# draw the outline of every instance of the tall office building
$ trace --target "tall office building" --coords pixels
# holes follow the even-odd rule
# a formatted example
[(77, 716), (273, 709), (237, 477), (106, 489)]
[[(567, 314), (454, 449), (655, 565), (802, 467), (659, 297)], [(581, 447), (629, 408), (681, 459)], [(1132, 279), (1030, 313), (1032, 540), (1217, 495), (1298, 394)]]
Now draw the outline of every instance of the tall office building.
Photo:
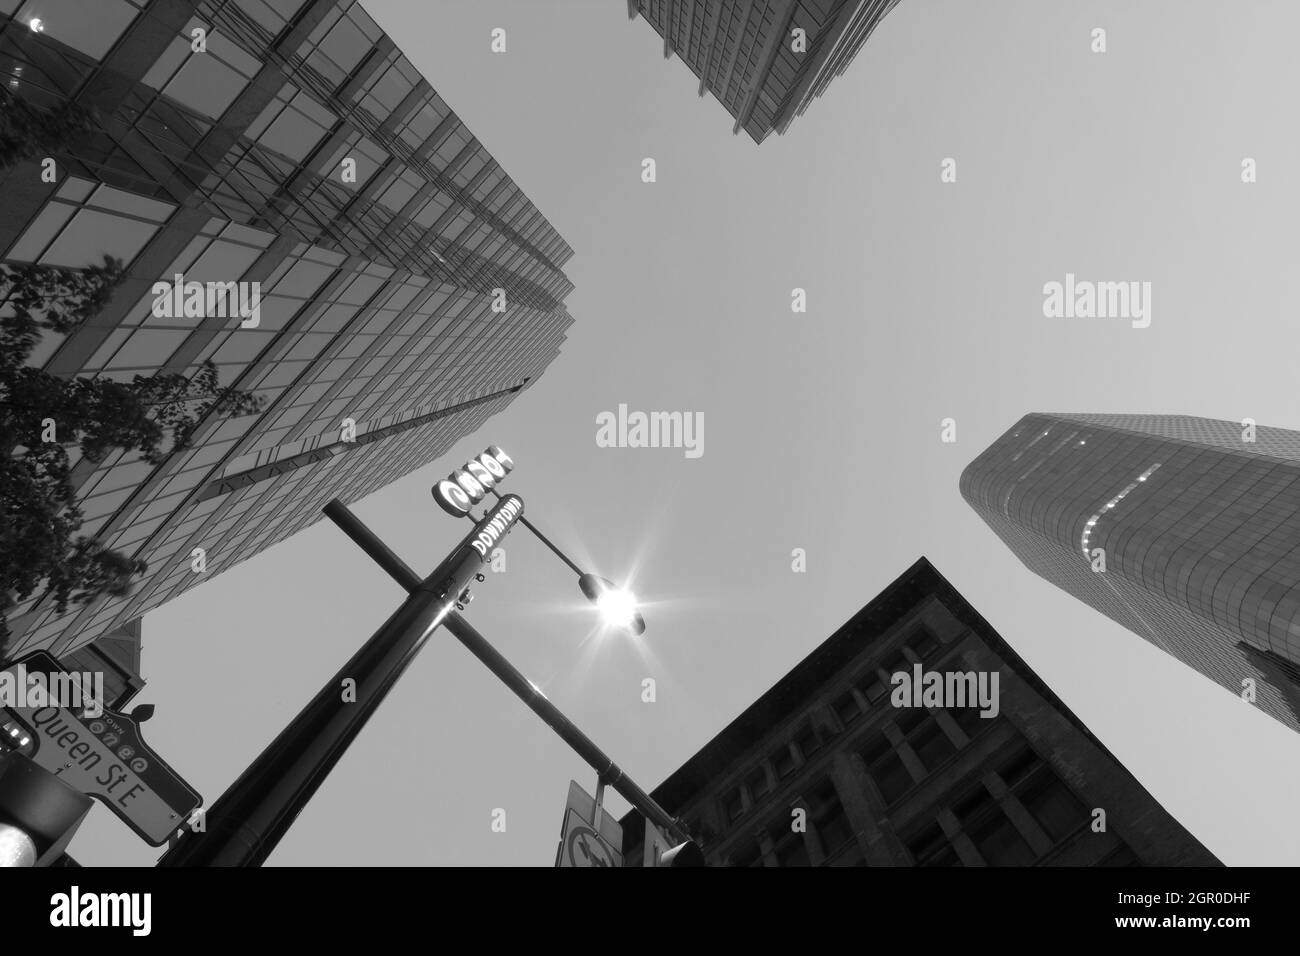
[(758, 144), (774, 131), (781, 135), (851, 62), (881, 20), (900, 0), (628, 0), (629, 19), (641, 15), (662, 36), (665, 59), (677, 53), (699, 79), (699, 96), (710, 91), (735, 119), (733, 134), (743, 130)]
[(1021, 419), (964, 470), (960, 484), (964, 498), (1028, 568), (1239, 696), (1254, 684), (1255, 705), (1293, 729), (1300, 730), (1300, 460), (1300, 434), (1279, 429), (1182, 416), (1031, 414)]
[[(562, 301), (572, 287), (561, 270), (572, 250), (359, 3), (341, 0), (0, 0), (0, 88), (43, 111), (72, 101), (95, 112), (95, 130), (55, 153), (57, 181), (44, 182), (40, 156), (0, 171), (0, 254), (5, 262), (84, 267), (110, 254), (124, 261), (128, 275), (105, 310), (66, 338), (48, 334), (28, 361), (55, 375), (129, 379), (159, 371), (191, 375), (211, 359), (223, 383), (266, 398), (261, 414), (203, 421), (190, 448), (155, 468), (126, 453), (77, 464), (74, 476), (88, 532), (150, 564), (133, 594), (58, 613), (35, 596), (15, 609), (10, 655), (42, 647), (64, 655), (316, 521), (330, 497), (354, 500), (437, 458), (530, 386), (556, 356), (571, 320)], [(217, 308), (191, 317), (158, 307), (152, 285), (179, 276), (187, 283), (260, 283), (260, 317), (256, 325)], [(195, 571), (200, 547), (207, 570)]]
[[(1218, 861), (1161, 806), (925, 558), (920, 559), (667, 779), (652, 795), (702, 843), (708, 864), (739, 866), (1217, 865)], [(895, 707), (893, 675), (916, 676), (919, 666), (924, 686), (935, 673), (956, 690), (958, 674), (985, 684), (986, 705), (973, 700), (908, 698)], [(623, 819), (625, 865), (643, 865), (645, 821), (635, 810)]]

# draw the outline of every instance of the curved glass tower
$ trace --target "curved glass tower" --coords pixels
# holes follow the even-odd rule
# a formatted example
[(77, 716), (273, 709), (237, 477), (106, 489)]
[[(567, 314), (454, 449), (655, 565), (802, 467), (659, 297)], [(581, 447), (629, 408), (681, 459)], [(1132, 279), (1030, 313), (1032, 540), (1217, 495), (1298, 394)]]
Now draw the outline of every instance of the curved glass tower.
[(1296, 731), (1300, 725), (1300, 433), (1242, 423), (1178, 416), (1034, 414), (1023, 417), (964, 470), (959, 487), (965, 499), (1028, 568), (1237, 695), (1254, 682), (1257, 706)]

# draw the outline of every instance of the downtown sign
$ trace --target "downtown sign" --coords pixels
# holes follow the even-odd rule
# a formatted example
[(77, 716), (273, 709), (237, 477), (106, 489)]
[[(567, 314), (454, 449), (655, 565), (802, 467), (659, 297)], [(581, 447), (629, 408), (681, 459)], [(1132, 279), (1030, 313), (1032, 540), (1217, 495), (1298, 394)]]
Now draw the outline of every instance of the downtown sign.
[(432, 490), (435, 500), (443, 510), (455, 517), (468, 515), (472, 507), (480, 502), (493, 487), (505, 478), (514, 468), (512, 459), (497, 446), (490, 446), (486, 451), (436, 484)]

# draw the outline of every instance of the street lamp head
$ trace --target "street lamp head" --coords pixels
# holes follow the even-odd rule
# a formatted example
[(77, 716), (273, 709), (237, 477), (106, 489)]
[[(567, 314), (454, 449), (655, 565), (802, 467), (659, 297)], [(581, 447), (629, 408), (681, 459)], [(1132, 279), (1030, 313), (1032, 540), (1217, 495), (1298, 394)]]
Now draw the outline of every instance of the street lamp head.
[(641, 635), (645, 630), (645, 622), (638, 608), (635, 596), (604, 578), (589, 573), (580, 575), (579, 583), (584, 595), (597, 606), (604, 620), (608, 625), (628, 630), (635, 635)]

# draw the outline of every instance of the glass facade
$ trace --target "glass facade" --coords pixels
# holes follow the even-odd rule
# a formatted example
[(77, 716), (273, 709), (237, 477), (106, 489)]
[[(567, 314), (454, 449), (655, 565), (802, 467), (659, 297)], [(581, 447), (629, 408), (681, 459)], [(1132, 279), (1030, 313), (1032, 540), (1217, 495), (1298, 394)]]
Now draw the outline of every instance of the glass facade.
[[(743, 130), (758, 144), (772, 132), (782, 133), (845, 69), (880, 21), (900, 0), (628, 0), (629, 17), (640, 15), (664, 38), (664, 57), (678, 54), (700, 80), (699, 95), (710, 92), (735, 119), (734, 134)], [(796, 50), (795, 29), (803, 30), (804, 44)]]
[(1300, 538), (1294, 530), (1300, 510), (1300, 433), (1273, 428), (1181, 416), (1035, 414), (1024, 417), (965, 469), (961, 479), (962, 495), (1027, 567), (1238, 696), (1254, 681), (1255, 705), (1293, 729), (1300, 730)]
[[(775, 866), (1215, 865), (1214, 857), (1175, 821), (926, 560), (922, 559), (768, 691), (651, 794), (669, 812), (684, 820), (712, 865)], [(936, 706), (897, 706), (892, 699), (893, 675), (919, 666), (926, 672), (998, 673), (998, 712), (948, 701)], [(644, 821), (635, 811), (623, 819), (626, 865), (642, 865)], [(1106, 832), (1093, 831), (1093, 808), (1106, 808)]]
[[(355, 500), (434, 459), (529, 387), (557, 355), (571, 320), (563, 301), (572, 288), (562, 269), (573, 251), (361, 6), (351, 0), (26, 0), (0, 0), (0, 79), (11, 94), (47, 111), (71, 100), (95, 112), (96, 128), (57, 160), (57, 183), (43, 183), (35, 161), (0, 171), (7, 206), (0, 220), (0, 254), (6, 262), (84, 267), (110, 255), (123, 261), (127, 276), (105, 309), (66, 337), (47, 334), (28, 361), (53, 374), (124, 380), (161, 371), (191, 375), (211, 360), (222, 382), (266, 399), (260, 414), (202, 421), (189, 448), (155, 468), (118, 452), (97, 465), (79, 461), (73, 474), (88, 533), (148, 562), (150, 570), (131, 595), (70, 608), (61, 616), (36, 595), (15, 609), (11, 654), (43, 648), (66, 654), (313, 522), (328, 499)], [(232, 283), (258, 292), (256, 323), (222, 309), (159, 309), (155, 282)], [(191, 569), (196, 548), (204, 548), (206, 572)], [(341, 441), (345, 419), (355, 422), (356, 441)]]

